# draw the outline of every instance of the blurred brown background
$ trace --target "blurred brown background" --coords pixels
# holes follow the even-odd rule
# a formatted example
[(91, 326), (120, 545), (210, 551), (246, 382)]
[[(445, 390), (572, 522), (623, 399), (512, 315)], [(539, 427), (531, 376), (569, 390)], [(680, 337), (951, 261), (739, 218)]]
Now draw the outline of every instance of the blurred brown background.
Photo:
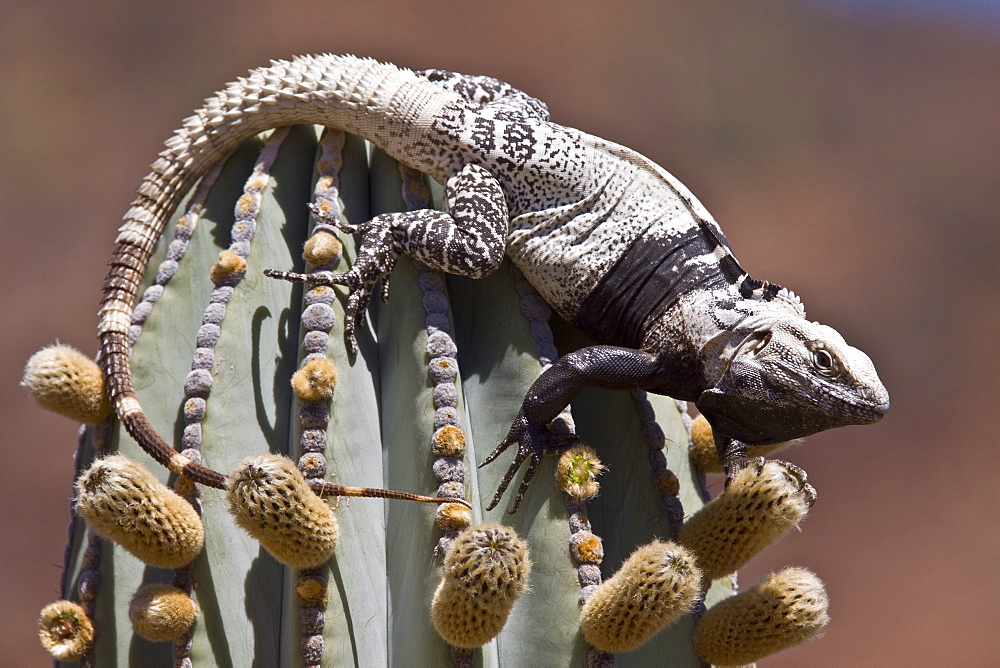
[(497, 76), (547, 101), (556, 120), (634, 147), (668, 168), (690, 187), (722, 223), (742, 263), (756, 276), (789, 286), (802, 295), (812, 317), (832, 324), (871, 355), (892, 395), (893, 408), (882, 424), (819, 434), (788, 456), (807, 469), (821, 497), (801, 531), (764, 553), (742, 575), (743, 584), (787, 565), (807, 565), (824, 578), (832, 599), (832, 623), (822, 639), (762, 663), (766, 666), (995, 666), (1000, 610), (998, 583), (998, 384), (1000, 153), (1000, 8), (989, 2), (862, 3), (849, 0), (800, 2), (520, 3), (339, 4), (319, 1), (224, 3), (175, 0), (169, 3), (3, 3), (0, 7), (0, 203), (3, 359), (0, 380), (5, 463), (0, 469), (0, 665), (46, 665), (34, 634), (38, 608), (56, 598), (66, 525), (75, 424), (42, 411), (16, 386), (28, 355), (55, 338), (94, 353), (97, 301), (115, 228), (162, 141), (205, 96), (268, 58), (322, 51), (359, 53), (417, 68), (434, 67)]

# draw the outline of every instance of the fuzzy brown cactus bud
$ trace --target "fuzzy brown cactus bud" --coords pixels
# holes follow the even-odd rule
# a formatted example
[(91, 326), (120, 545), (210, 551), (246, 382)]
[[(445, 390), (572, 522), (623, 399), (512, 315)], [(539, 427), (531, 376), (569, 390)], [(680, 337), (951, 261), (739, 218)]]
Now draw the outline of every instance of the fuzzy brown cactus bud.
[(683, 547), (670, 542), (654, 541), (637, 549), (613, 576), (600, 585), (587, 600), (581, 612), (581, 629), (586, 640), (597, 649), (607, 652), (623, 652), (635, 649), (690, 610), (698, 600), (701, 576), (693, 555)]
[(461, 531), (448, 548), (444, 561), (444, 577), (435, 593), (432, 604), (432, 620), (435, 628), (444, 640), (454, 646), (468, 648), (481, 646), (495, 637), (503, 627), (515, 603), (524, 591), (531, 565), (526, 545), (510, 527), (494, 524), (484, 524)]
[(731, 574), (801, 521), (815, 500), (815, 491), (805, 481), (805, 473), (796, 467), (777, 461), (767, 461), (762, 466), (750, 465), (737, 474), (723, 493), (685, 522), (679, 534), (679, 542), (693, 551), (705, 576), (711, 581)]
[(329, 232), (319, 231), (312, 235), (304, 244), (302, 257), (311, 265), (320, 266), (339, 260), (343, 253), (343, 247), (338, 238)]
[(70, 346), (58, 344), (38, 350), (27, 362), (20, 384), (45, 408), (80, 422), (95, 424), (103, 420), (110, 412), (111, 406), (105, 394), (102, 372), (95, 362)]
[(247, 264), (245, 259), (239, 255), (229, 250), (225, 250), (220, 252), (217, 260), (210, 270), (210, 277), (213, 283), (220, 285), (229, 283), (235, 279), (237, 280), (245, 273)]
[(750, 664), (760, 659), (810, 639), (828, 623), (828, 599), (822, 583), (816, 575), (806, 569), (788, 568), (765, 579), (748, 590), (718, 603), (705, 613), (696, 625), (695, 640), (697, 652), (708, 663), (725, 666)]
[(330, 506), (312, 491), (295, 464), (288, 458), (274, 453), (246, 458), (231, 474), (227, 495), (231, 512), (239, 526), (262, 544), (280, 562), (293, 568), (309, 568), (321, 565), (333, 554), (339, 535), (338, 523)]
[(78, 604), (67, 600), (60, 600), (45, 606), (40, 613), (39, 624), (39, 639), (44, 649), (57, 661), (79, 661), (90, 649), (94, 640), (94, 626), (82, 607)]
[(332, 397), (336, 386), (337, 376), (336, 368), (332, 362), (324, 358), (319, 358), (311, 360), (292, 375), (291, 384), (294, 394), (302, 401), (326, 401)]
[(132, 597), (129, 607), (129, 617), (134, 631), (145, 639), (156, 642), (179, 640), (193, 626), (198, 614), (198, 607), (188, 594), (177, 587), (165, 584), (149, 584), (140, 587)]
[(200, 518), (190, 503), (162, 483), (146, 469), (136, 462), (122, 455), (112, 455), (95, 461), (76, 481), (77, 496), (75, 510), (95, 532), (113, 541), (145, 563), (162, 568), (178, 568), (191, 562), (201, 551), (204, 544), (204, 529)]

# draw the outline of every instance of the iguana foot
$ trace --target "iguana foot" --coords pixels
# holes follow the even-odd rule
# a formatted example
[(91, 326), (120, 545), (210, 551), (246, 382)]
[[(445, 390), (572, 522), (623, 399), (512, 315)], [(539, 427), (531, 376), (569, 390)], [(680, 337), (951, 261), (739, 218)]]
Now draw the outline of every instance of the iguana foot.
[(816, 502), (817, 496), (815, 488), (807, 482), (808, 476), (805, 470), (798, 466), (783, 460), (769, 460), (783, 467), (785, 475), (788, 479), (797, 483), (797, 488), (807, 499), (810, 507)]
[[(508, 469), (487, 509), (491, 510), (495, 508), (524, 461), (530, 459), (529, 464), (515, 498), (510, 513), (517, 513), (524, 495), (540, 464), (543, 455), (568, 446), (570, 441), (576, 441), (576, 436), (561, 436), (554, 434), (548, 426), (533, 423), (521, 410), (518, 414), (506, 437), (500, 445), (486, 457), (479, 467), (485, 466), (494, 460), (512, 444), (518, 443), (518, 450), (513, 462)], [(557, 446), (560, 441), (565, 443)]]
[(353, 267), (346, 272), (336, 273), (326, 271), (304, 274), (265, 269), (264, 274), (270, 277), (316, 285), (343, 285), (348, 287), (350, 292), (345, 310), (345, 333), (351, 352), (356, 354), (358, 350), (355, 332), (365, 321), (365, 313), (376, 283), (381, 280), (383, 285), (381, 295), (384, 302), (389, 297), (389, 276), (399, 256), (400, 250), (393, 238), (392, 214), (381, 215), (359, 225), (351, 225), (327, 214), (311, 203), (310, 208), (322, 222), (332, 225), (345, 232), (362, 234), (362, 242)]

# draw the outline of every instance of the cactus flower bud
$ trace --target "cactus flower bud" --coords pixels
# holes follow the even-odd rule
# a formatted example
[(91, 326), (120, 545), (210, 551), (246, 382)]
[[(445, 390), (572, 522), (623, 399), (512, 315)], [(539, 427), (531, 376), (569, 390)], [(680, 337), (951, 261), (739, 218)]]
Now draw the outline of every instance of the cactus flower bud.
[(155, 642), (179, 640), (192, 627), (198, 615), (198, 607), (188, 594), (177, 587), (165, 584), (149, 584), (140, 587), (132, 597), (129, 607), (129, 617), (134, 631), (145, 639)]
[(20, 384), (45, 408), (80, 422), (95, 424), (104, 419), (112, 408), (105, 394), (102, 372), (95, 362), (70, 346), (57, 344), (38, 351), (27, 362)]
[(683, 547), (670, 542), (654, 541), (637, 549), (613, 576), (600, 585), (587, 600), (581, 612), (581, 629), (586, 640), (597, 649), (607, 652), (625, 652), (639, 647), (664, 628), (692, 609), (699, 596), (701, 575), (693, 555)]
[(201, 552), (204, 542), (204, 529), (200, 518), (190, 503), (162, 483), (138, 463), (122, 455), (112, 455), (95, 461), (78, 479), (76, 485), (77, 497), (75, 509), (94, 531), (113, 541), (145, 563), (159, 568), (178, 568), (189, 563)]
[(65, 600), (60, 600), (45, 606), (40, 613), (39, 624), (39, 638), (44, 649), (57, 661), (79, 661), (92, 646), (94, 638), (94, 625), (79, 604)]
[(330, 506), (313, 492), (293, 462), (286, 457), (274, 453), (247, 458), (242, 461), (231, 475), (227, 494), (231, 512), (239, 526), (262, 544), (280, 562), (293, 568), (311, 568), (324, 563), (334, 552), (339, 534), (338, 524)]
[(441, 637), (453, 646), (467, 648), (478, 647), (490, 641), (501, 631), (516, 601), (524, 591), (531, 565), (525, 544), (510, 527), (494, 524), (484, 524), (461, 531), (448, 548), (444, 561), (444, 577), (434, 596), (432, 604), (432, 622)]
[(695, 643), (698, 654), (707, 662), (717, 665), (745, 665), (810, 639), (828, 622), (828, 599), (822, 583), (814, 573), (802, 568), (789, 568), (771, 575), (750, 589), (720, 602), (707, 611), (698, 622), (695, 632)]
[(723, 494), (701, 509), (684, 524), (679, 535), (679, 541), (697, 555), (698, 563), (707, 578), (713, 580), (733, 573), (804, 518), (815, 497), (815, 493), (796, 470), (780, 462), (768, 461), (761, 467), (751, 465), (736, 474)]

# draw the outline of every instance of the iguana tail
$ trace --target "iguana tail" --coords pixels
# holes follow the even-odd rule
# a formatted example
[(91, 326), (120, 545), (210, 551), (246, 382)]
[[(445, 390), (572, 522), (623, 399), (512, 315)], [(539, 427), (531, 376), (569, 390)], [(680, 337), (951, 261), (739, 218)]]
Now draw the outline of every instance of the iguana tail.
[(304, 123), (321, 124), (363, 136), (404, 162), (428, 123), (422, 119), (433, 118), (434, 108), (450, 101), (451, 94), (408, 71), (369, 59), (327, 55), (299, 57), (290, 61), (276, 61), (231, 84), (211, 98), (174, 133), (144, 179), (120, 229), (103, 290), (99, 330), (99, 363), (104, 373), (107, 392), (125, 429), (149, 455), (173, 472), (214, 488), (225, 488), (227, 477), (192, 461), (172, 448), (151, 426), (135, 394), (130, 370), (130, 331), (134, 305), (152, 253), (168, 220), (187, 191), (217, 162), (226, 158), (239, 144), (258, 133), (276, 127)]

